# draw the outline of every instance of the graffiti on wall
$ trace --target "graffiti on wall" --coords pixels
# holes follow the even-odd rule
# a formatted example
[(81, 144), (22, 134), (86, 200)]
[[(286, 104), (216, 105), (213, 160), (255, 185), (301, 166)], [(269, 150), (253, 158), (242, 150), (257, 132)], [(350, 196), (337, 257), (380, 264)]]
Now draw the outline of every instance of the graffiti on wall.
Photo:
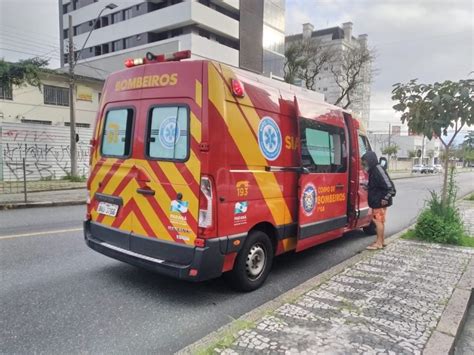
[[(2, 127), (0, 127), (0, 166), (3, 170), (3, 178), (5, 181), (23, 179), (23, 159), (25, 159), (26, 168), (25, 171), (28, 180), (52, 179), (58, 179), (67, 175), (70, 171), (70, 131), (69, 127), (38, 126), (39, 125), (8, 123), (2, 123)], [(87, 175), (89, 168), (88, 164), (90, 151), (89, 146), (89, 142), (92, 135), (92, 129), (88, 128), (81, 128), (77, 130), (80, 139), (77, 145), (77, 152), (78, 172), (82, 175)]]

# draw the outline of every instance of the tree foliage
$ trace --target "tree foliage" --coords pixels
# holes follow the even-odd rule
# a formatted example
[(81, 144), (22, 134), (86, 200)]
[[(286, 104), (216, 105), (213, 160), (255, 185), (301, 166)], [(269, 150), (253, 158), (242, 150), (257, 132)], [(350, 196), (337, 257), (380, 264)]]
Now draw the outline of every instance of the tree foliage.
[(387, 155), (390, 157), (393, 155), (396, 156), (400, 148), (395, 144), (394, 144), (386, 146), (382, 151), (382, 154)]
[(332, 63), (331, 70), (336, 84), (340, 90), (340, 96), (335, 100), (334, 104), (341, 106), (346, 109), (350, 107), (355, 100), (359, 89), (363, 84), (368, 84), (371, 82), (374, 72), (371, 68), (371, 64), (375, 58), (375, 52), (365, 46), (356, 46), (340, 52), (338, 58)]
[[(437, 82), (433, 84), (422, 84), (417, 82), (416, 78), (404, 84), (400, 83), (395, 84), (392, 93), (392, 99), (397, 103), (392, 107), (401, 114), (401, 121), (407, 124), (410, 130), (417, 134), (421, 134), (431, 140), (434, 137), (438, 137), (446, 150), (445, 159), (445, 172), (442, 199), (446, 200), (449, 157), (449, 150), (457, 135), (464, 126), (474, 124), (474, 107), (473, 103), (474, 93), (474, 80), (470, 79), (466, 80)], [(454, 132), (452, 136), (448, 138), (448, 130), (453, 130)]]
[(41, 87), (40, 72), (46, 68), (49, 63), (48, 60), (37, 57), (29, 59), (22, 60), (16, 63), (7, 62), (0, 58), (0, 85), (4, 87), (13, 86), (20, 87), (30, 85), (39, 88)]
[(315, 90), (315, 87), (318, 74), (322, 71), (324, 65), (330, 61), (332, 56), (332, 48), (329, 46), (324, 46), (320, 40), (311, 39), (292, 42), (287, 47), (285, 51), (284, 80), (289, 83), (294, 84), (297, 79), (302, 79), (307, 89)]

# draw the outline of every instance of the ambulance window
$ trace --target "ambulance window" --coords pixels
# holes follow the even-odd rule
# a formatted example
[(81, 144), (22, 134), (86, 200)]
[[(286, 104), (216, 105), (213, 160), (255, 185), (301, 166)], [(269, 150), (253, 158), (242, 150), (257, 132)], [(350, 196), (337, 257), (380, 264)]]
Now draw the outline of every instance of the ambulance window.
[(359, 144), (359, 152), (361, 158), (366, 152), (371, 150), (370, 146), (366, 137), (364, 136), (360, 135), (358, 136)]
[(347, 163), (347, 154), (344, 130), (338, 128), (319, 124), (313, 121), (302, 121), (302, 165), (313, 173), (341, 173), (346, 171)]
[(151, 158), (163, 160), (174, 160), (183, 161), (187, 159), (189, 151), (189, 114), (187, 106), (159, 106), (151, 108), (148, 126), (147, 149), (147, 155)]
[(101, 152), (103, 156), (124, 157), (129, 156), (130, 153), (132, 130), (133, 110), (128, 108), (122, 108), (120, 109), (112, 109), (108, 111), (106, 115), (102, 140)]

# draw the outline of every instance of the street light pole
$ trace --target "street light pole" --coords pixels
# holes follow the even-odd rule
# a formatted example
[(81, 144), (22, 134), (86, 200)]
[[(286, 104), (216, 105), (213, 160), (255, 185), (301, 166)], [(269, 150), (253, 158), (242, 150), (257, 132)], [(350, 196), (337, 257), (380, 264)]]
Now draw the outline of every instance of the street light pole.
[(69, 24), (69, 30), (68, 34), (69, 38), (69, 49), (68, 53), (69, 73), (69, 95), (70, 117), (70, 144), (71, 166), (71, 171), (70, 173), (72, 178), (77, 177), (77, 158), (76, 149), (75, 112), (75, 79), (74, 74), (75, 62), (74, 54), (73, 33), (72, 16), (70, 15), (68, 16)]
[(71, 15), (68, 16), (69, 25), (68, 36), (69, 40), (68, 47), (69, 80), (69, 96), (70, 118), (70, 145), (71, 167), (71, 177), (77, 177), (77, 159), (76, 136), (75, 97), (75, 67), (87, 42), (90, 37), (92, 32), (95, 28), (97, 22), (100, 18), (101, 14), (107, 9), (111, 10), (117, 7), (115, 3), (110, 3), (103, 8), (99, 13), (93, 24), (83, 45), (79, 52), (75, 56), (73, 37), (74, 37), (72, 19)]

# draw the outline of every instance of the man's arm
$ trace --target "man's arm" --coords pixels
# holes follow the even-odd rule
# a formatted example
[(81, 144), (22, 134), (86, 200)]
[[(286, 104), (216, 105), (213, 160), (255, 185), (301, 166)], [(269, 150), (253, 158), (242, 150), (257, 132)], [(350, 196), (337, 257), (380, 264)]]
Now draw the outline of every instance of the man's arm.
[(381, 188), (385, 189), (386, 193), (384, 197), (383, 195), (382, 201), (386, 201), (387, 203), (385, 204), (388, 204), (389, 199), (397, 194), (396, 193), (395, 187), (393, 183), (384, 169), (379, 165), (376, 166), (377, 172), (379, 177), (378, 182)]

